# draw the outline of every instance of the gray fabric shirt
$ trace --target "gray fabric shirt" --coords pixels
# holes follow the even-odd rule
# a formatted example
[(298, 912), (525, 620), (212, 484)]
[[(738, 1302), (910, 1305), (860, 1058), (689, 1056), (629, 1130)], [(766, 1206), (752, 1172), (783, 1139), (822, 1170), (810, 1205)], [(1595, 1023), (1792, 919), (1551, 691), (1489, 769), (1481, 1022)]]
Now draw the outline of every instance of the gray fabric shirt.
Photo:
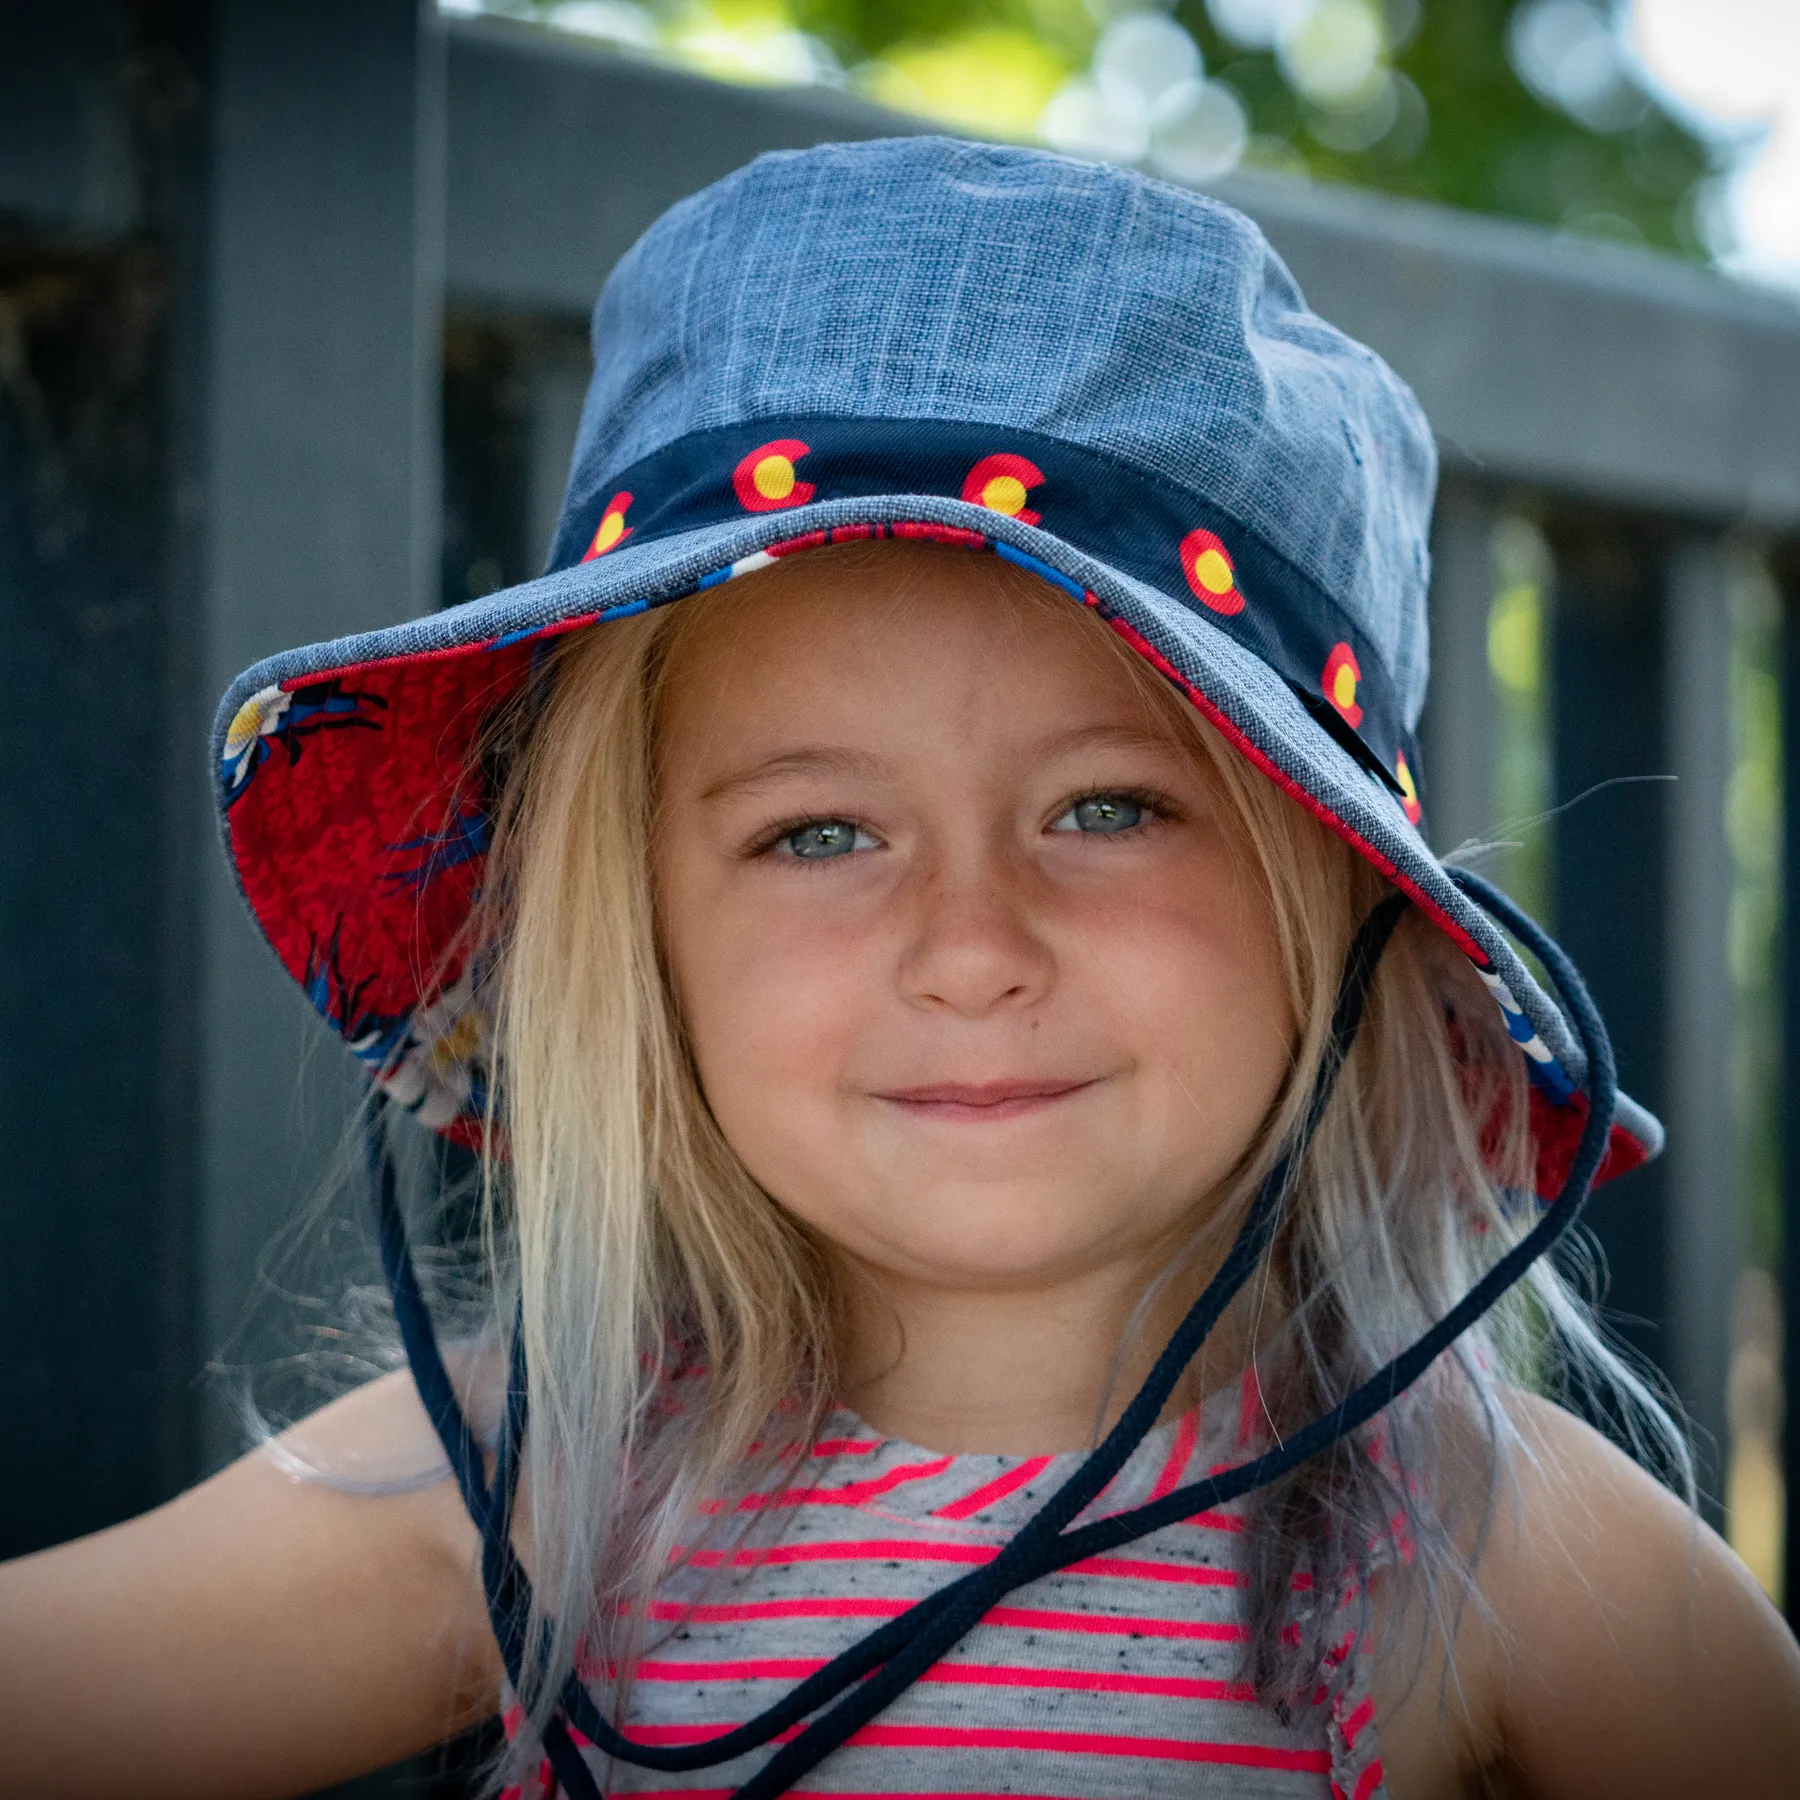
[[(808, 1776), (799, 1792), (851, 1798), (1036, 1796), (1041, 1800), (1157, 1800), (1216, 1795), (1252, 1800), (1386, 1800), (1363, 1651), (1346, 1610), (1346, 1636), (1313, 1704), (1286, 1724), (1255, 1701), (1242, 1681), (1244, 1517), (1233, 1507), (1201, 1515), (1017, 1589), (925, 1677)], [(843, 1411), (830, 1419), (805, 1476), (780, 1496), (752, 1495), (743, 1505), (780, 1512), (750, 1550), (703, 1552), (671, 1578), (653, 1608), (654, 1622), (631, 1692), (627, 1733), (659, 1746), (698, 1742), (750, 1717), (875, 1626), (992, 1555), (1077, 1466), (1081, 1456), (940, 1455), (875, 1433)], [(1124, 1510), (1246, 1454), (1256, 1433), (1251, 1396), (1228, 1392), (1152, 1433), (1085, 1518)], [(764, 1763), (767, 1748), (698, 1773), (664, 1775), (607, 1759), (585, 1750), (604, 1791), (724, 1800)]]

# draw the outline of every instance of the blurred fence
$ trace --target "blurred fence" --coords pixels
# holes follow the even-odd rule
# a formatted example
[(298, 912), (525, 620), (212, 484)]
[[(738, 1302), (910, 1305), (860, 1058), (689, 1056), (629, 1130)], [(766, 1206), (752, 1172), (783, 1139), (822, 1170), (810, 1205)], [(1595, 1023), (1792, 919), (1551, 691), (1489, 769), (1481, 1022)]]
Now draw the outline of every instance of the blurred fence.
[[(202, 762), (212, 703), (257, 655), (455, 601), (536, 572), (555, 512), (586, 375), (585, 314), (611, 263), (663, 206), (767, 148), (916, 128), (832, 93), (733, 89), (494, 24), (443, 24), (408, 0), (258, 0), (39, 8), (0, 2), (0, 867), (1, 1389), (12, 1443), (37, 1472), (0, 1492), (0, 1555), (95, 1527), (158, 1500), (231, 1451), (233, 1430), (196, 1381), (253, 1292), (262, 1245), (320, 1176), (343, 1091), (333, 1064), (311, 1099), (295, 1083), (314, 1028), (243, 917), (215, 847)], [(1800, 680), (1800, 309), (1661, 258), (1408, 204), (1243, 175), (1217, 187), (1262, 223), (1319, 310), (1380, 350), (1417, 389), (1443, 444), (1424, 794), (1439, 847), (1498, 835), (1493, 866), (1545, 913), (1587, 974), (1616, 1034), (1625, 1084), (1667, 1120), (1670, 1154), (1611, 1188), (1593, 1209), (1620, 1329), (1666, 1371), (1700, 1429), (1710, 1506), (1774, 1585), (1783, 1493), (1800, 1500), (1800, 1430), (1781, 1449), (1781, 1369), (1800, 1393), (1800, 1169), (1789, 1169), (1783, 1232), (1778, 1123), (1800, 1097), (1800, 975), (1779, 957), (1780, 854), (1800, 855), (1793, 713)]]

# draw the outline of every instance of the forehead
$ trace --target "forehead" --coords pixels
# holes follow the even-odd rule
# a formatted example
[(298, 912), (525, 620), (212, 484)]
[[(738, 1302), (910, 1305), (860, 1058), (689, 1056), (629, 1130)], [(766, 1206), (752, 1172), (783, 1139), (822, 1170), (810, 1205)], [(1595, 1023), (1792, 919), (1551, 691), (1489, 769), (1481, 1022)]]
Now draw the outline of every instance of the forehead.
[(1180, 701), (1094, 616), (1048, 584), (992, 555), (930, 545), (883, 543), (809, 551), (683, 604), (671, 624), (657, 711), (665, 755), (685, 756), (707, 746), (742, 749), (747, 736), (791, 735), (808, 726), (863, 736), (950, 729), (962, 734), (1065, 732), (1074, 725), (1113, 722), (1166, 735), (1180, 729)]

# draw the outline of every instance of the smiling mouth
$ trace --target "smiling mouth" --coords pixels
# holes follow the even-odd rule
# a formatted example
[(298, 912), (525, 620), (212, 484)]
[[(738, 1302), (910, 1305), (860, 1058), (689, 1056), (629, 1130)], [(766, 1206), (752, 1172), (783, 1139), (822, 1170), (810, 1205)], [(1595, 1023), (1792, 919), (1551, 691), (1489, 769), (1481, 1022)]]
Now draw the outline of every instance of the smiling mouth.
[(872, 1097), (895, 1106), (916, 1117), (975, 1123), (997, 1122), (1039, 1111), (1095, 1085), (1092, 1078), (1056, 1080), (1003, 1080), (980, 1083), (940, 1083), (877, 1093)]

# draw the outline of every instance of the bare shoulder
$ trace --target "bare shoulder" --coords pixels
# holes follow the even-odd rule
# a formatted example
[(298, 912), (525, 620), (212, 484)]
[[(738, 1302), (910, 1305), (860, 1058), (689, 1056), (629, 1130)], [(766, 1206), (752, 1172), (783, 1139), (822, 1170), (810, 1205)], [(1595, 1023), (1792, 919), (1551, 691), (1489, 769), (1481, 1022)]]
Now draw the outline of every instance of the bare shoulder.
[(7, 1748), (0, 1790), (70, 1796), (179, 1793), (187, 1800), (240, 1800), (307, 1792), (408, 1756), (493, 1709), (500, 1676), (482, 1605), (475, 1537), (447, 1480), (390, 1492), (353, 1492), (302, 1475), (307, 1468), (346, 1473), (430, 1444), (430, 1430), (408, 1377), (379, 1381), (315, 1415), (270, 1452), (256, 1450), (154, 1513), (0, 1567), (0, 1740)]
[[(1483, 1791), (1549, 1799), (1614, 1791), (1646, 1796), (1724, 1792), (1753, 1799), (1790, 1794), (1800, 1757), (1800, 1648), (1738, 1557), (1685, 1505), (1584, 1422), (1544, 1399), (1515, 1393), (1507, 1403), (1521, 1440), (1476, 1564), (1483, 1605), (1462, 1608), (1449, 1635), (1418, 1661), (1415, 1678), (1390, 1698), (1391, 1724), (1384, 1732), (1394, 1800)], [(1453, 1643), (1452, 1679), (1442, 1680)]]
[(1647, 1584), (1673, 1599), (1702, 1569), (1739, 1575), (1751, 1591), (1755, 1584), (1723, 1542), (1677, 1497), (1586, 1422), (1549, 1400), (1514, 1391), (1505, 1402), (1522, 1443), (1511, 1470), (1516, 1502), (1497, 1522), (1480, 1564), (1483, 1590), (1516, 1631), (1538, 1616), (1558, 1617), (1643, 1603)]

